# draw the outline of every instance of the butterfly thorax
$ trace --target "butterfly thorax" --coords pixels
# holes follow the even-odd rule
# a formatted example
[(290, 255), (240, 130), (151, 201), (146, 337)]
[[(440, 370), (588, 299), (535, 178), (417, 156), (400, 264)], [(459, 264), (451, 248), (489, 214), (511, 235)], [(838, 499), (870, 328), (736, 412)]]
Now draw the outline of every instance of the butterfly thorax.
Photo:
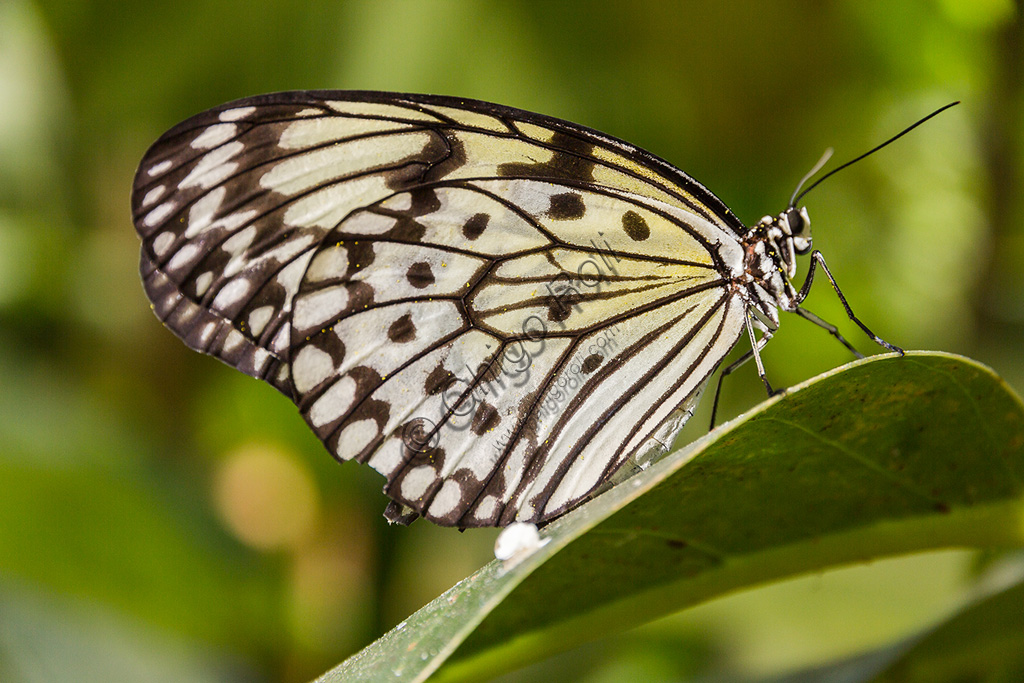
[(744, 271), (747, 303), (774, 325), (778, 324), (777, 307), (790, 312), (797, 306), (797, 293), (791, 282), (796, 273), (796, 256), (807, 253), (811, 249), (810, 221), (806, 209), (789, 208), (775, 217), (765, 216), (747, 232), (742, 241), (744, 248)]

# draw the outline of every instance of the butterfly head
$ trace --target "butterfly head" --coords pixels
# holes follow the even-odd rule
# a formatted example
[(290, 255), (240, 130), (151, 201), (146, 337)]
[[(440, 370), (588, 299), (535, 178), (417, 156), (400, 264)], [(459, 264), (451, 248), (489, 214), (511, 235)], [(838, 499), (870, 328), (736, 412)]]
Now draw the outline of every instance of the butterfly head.
[(810, 251), (812, 244), (809, 215), (805, 207), (789, 207), (777, 216), (773, 218), (767, 216), (761, 220), (767, 229), (767, 237), (784, 268), (787, 277), (791, 279), (796, 275), (796, 256), (805, 254)]
[(810, 219), (806, 207), (788, 209), (779, 216), (780, 223), (784, 223), (790, 234), (794, 250), (797, 255), (804, 255), (810, 252), (812, 245), (812, 239), (810, 225)]

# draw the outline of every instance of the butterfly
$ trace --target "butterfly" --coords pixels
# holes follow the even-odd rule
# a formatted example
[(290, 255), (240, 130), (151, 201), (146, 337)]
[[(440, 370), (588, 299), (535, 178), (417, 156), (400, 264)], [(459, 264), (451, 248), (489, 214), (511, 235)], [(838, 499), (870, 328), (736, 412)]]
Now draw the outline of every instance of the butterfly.
[[(634, 145), (569, 122), (504, 106), (461, 98), (377, 92), (306, 91), (271, 94), (235, 101), (196, 115), (166, 132), (146, 153), (135, 176), (131, 200), (134, 222), (142, 241), (140, 272), (156, 316), (188, 345), (270, 384), (294, 401), (311, 429), (338, 460), (364, 462), (386, 477), (387, 519), (407, 524), (418, 516), (459, 528), (551, 521), (664, 451), (687, 420), (709, 378), (745, 334), (764, 380), (759, 352), (779, 324), (778, 309), (794, 312), (825, 327), (852, 350), (835, 328), (802, 308), (817, 266), (835, 283), (820, 252), (815, 251), (804, 287), (795, 290), (796, 256), (811, 252), (810, 219), (795, 197), (784, 211), (747, 228), (722, 201), (684, 172)], [(836, 286), (847, 312), (874, 341), (891, 351), (903, 352), (877, 337), (855, 317)]]

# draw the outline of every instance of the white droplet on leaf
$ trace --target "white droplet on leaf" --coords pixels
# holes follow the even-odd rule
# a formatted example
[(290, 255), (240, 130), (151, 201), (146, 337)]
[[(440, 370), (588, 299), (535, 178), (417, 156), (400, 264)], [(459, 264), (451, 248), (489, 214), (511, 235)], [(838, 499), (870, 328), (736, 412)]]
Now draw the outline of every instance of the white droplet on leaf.
[(535, 551), (543, 545), (537, 526), (531, 523), (516, 522), (505, 528), (496, 539), (494, 553), (497, 560), (508, 561), (514, 559), (521, 559)]

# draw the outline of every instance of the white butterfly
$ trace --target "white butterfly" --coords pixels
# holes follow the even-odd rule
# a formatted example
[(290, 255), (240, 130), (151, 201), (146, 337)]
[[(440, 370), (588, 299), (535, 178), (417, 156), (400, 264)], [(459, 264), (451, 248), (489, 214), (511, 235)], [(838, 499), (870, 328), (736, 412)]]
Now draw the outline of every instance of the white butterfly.
[(797, 312), (839, 334), (800, 307), (821, 257), (816, 251), (804, 289), (794, 290), (795, 256), (811, 250), (808, 212), (794, 206), (747, 229), (723, 203), (695, 180), (645, 150), (581, 126), (507, 107), (464, 99), (387, 93), (314, 91), (273, 94), (241, 100), (202, 113), (169, 130), (146, 154), (135, 177), (131, 207), (142, 244), (141, 273), (157, 316), (190, 346), (270, 383), (294, 401), (315, 433), (338, 459), (365, 462), (387, 477), (388, 519), (407, 522), (419, 515), (443, 525), (465, 527), (548, 521), (583, 501), (624, 466), (672, 442), (709, 377), (745, 332), (757, 352), (778, 325), (777, 309)]

